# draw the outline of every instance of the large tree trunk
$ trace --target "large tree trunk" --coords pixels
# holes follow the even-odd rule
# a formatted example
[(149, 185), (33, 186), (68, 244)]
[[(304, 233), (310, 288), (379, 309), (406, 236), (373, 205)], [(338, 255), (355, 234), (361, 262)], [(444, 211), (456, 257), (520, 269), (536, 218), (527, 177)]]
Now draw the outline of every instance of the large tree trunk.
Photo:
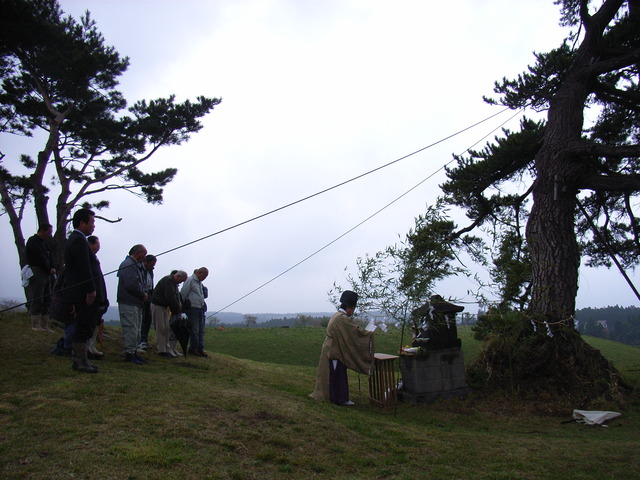
[(591, 17), (584, 39), (575, 55), (573, 64), (565, 74), (561, 85), (550, 101), (547, 123), (543, 138), (543, 144), (535, 159), (536, 177), (533, 193), (534, 202), (526, 230), (526, 234), (532, 257), (532, 298), (530, 306), (531, 313), (555, 324), (569, 322), (575, 311), (575, 300), (578, 288), (578, 275), (580, 264), (580, 254), (576, 238), (575, 223), (578, 188), (583, 177), (589, 173), (590, 165), (588, 160), (572, 151), (573, 147), (581, 141), (583, 129), (584, 111), (590, 86), (596, 75), (591, 68), (594, 59), (598, 54), (603, 29), (608, 17), (598, 17), (597, 21)]
[(577, 293), (580, 258), (575, 229), (576, 196), (578, 192), (577, 183), (585, 166), (585, 162), (570, 153), (569, 147), (580, 139), (583, 121), (582, 114), (586, 93), (582, 81), (566, 81), (552, 101), (542, 147), (535, 160), (536, 172), (536, 181), (533, 193), (534, 202), (527, 225), (526, 234), (532, 257), (532, 294), (530, 312), (557, 326), (561, 322), (573, 323), (571, 318), (575, 312), (575, 300)]

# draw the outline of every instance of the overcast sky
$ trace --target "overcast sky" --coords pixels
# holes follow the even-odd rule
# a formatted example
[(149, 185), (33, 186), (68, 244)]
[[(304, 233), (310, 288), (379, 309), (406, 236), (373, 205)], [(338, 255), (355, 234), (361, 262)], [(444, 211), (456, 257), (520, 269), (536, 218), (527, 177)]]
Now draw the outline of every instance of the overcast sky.
[[(102, 241), (100, 256), (104, 272), (115, 270), (133, 244), (144, 243), (151, 254), (161, 253), (296, 201), (433, 144), (502, 110), (485, 104), (481, 95), (492, 96), (494, 80), (515, 76), (533, 62), (532, 51), (544, 52), (558, 45), (565, 34), (557, 24), (558, 10), (551, 0), (350, 1), (156, 0), (61, 0), (63, 10), (77, 18), (88, 8), (105, 38), (121, 55), (130, 57), (131, 67), (121, 78), (121, 88), (129, 102), (175, 95), (180, 102), (201, 95), (222, 98), (222, 103), (204, 119), (204, 128), (184, 145), (164, 149), (142, 166), (147, 172), (174, 166), (180, 169), (175, 180), (166, 187), (164, 205), (152, 206), (124, 191), (110, 194), (111, 208), (102, 214), (123, 220), (114, 224), (98, 221), (95, 233)], [(355, 260), (399, 241), (439, 193), (443, 166), (471, 146), (480, 147), (512, 113), (506, 113), (391, 166), (312, 199), (159, 257), (155, 281), (173, 269), (209, 268), (209, 311), (223, 310), (246, 313), (290, 313), (334, 310), (326, 295), (334, 282), (347, 288), (346, 273), (354, 272)], [(582, 269), (577, 307), (639, 304), (618, 271)], [(17, 256), (5, 215), (0, 220), (2, 281), (0, 299), (22, 299)], [(244, 299), (236, 301), (333, 241), (426, 178), (425, 182), (386, 209), (294, 269)], [(468, 278), (457, 278), (440, 285), (438, 293), (466, 302), (475, 300), (467, 292), (478, 287)], [(16, 152), (36, 155), (43, 144), (17, 141), (1, 149), (14, 155), (5, 162), (14, 166)], [(106, 279), (111, 303), (115, 304), (116, 277), (110, 274)], [(36, 232), (32, 218), (24, 227), (25, 238)], [(505, 125), (517, 130), (518, 118)], [(475, 313), (478, 307), (469, 303), (466, 310)]]

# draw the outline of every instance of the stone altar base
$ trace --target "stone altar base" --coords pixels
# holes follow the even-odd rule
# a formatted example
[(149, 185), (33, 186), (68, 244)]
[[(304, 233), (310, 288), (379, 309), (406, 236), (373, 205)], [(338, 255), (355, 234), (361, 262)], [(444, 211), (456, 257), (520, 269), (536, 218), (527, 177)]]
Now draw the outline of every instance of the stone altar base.
[(459, 347), (448, 348), (428, 351), (426, 355), (408, 355), (404, 354), (400, 356), (400, 364), (403, 382), (402, 389), (397, 392), (403, 398), (408, 398), (414, 404), (431, 402), (439, 398), (446, 398), (461, 397), (467, 395), (470, 390), (466, 384), (463, 354)]

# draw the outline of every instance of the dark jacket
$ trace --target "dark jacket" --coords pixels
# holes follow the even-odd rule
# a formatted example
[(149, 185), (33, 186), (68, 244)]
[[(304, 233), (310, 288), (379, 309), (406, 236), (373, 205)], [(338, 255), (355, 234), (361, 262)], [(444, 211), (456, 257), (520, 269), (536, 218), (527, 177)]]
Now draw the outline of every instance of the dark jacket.
[(86, 294), (96, 291), (96, 287), (92, 270), (91, 261), (91, 256), (94, 256), (90, 249), (85, 234), (75, 229), (70, 235), (65, 245), (65, 251), (64, 255), (65, 263), (64, 284), (62, 294), (62, 298), (65, 303), (82, 303), (86, 301)]
[(122, 304), (143, 307), (143, 299), (144, 293), (143, 281), (139, 266), (135, 259), (128, 255), (120, 266), (117, 275), (119, 279), (117, 290), (117, 303)]
[(181, 312), (182, 304), (178, 287), (172, 275), (167, 275), (157, 282), (156, 286), (154, 288), (151, 303), (163, 307), (169, 307), (174, 315)]
[(95, 254), (91, 251), (90, 261), (93, 278), (96, 286), (96, 296), (95, 303), (101, 313), (105, 313), (109, 305), (105, 280), (101, 269), (100, 262)]
[(37, 234), (32, 236), (27, 240), (25, 252), (26, 261), (29, 266), (40, 268), (48, 273), (54, 265), (54, 261), (47, 242), (41, 238)]

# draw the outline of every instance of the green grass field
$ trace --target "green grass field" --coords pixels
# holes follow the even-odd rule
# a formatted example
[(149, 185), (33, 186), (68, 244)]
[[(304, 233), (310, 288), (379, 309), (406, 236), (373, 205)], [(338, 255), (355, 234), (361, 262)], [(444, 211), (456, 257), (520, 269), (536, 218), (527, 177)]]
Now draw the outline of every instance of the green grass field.
[[(208, 332), (208, 343), (218, 352), (237, 357), (270, 363), (316, 367), (324, 336), (324, 329), (313, 327), (295, 327), (293, 328), (250, 328), (229, 328), (222, 332), (215, 330)], [(410, 335), (405, 332), (403, 342), (401, 329), (391, 327), (386, 334), (378, 330), (375, 337), (375, 352), (397, 354), (402, 343), (409, 344), (411, 340)], [(473, 339), (470, 327), (459, 328), (459, 336), (463, 342), (466, 362), (476, 356), (481, 344)]]
[[(352, 375), (350, 384), (355, 407), (345, 408), (308, 399), (314, 384), (316, 363), (325, 331), (319, 328), (231, 329), (207, 332), (206, 344), (211, 357), (170, 360), (149, 354), (150, 363), (141, 367), (123, 362), (118, 328), (107, 331), (115, 340), (106, 341), (98, 375), (77, 374), (70, 369), (70, 359), (49, 355), (49, 348), (60, 335), (31, 331), (26, 314), (0, 314), (0, 433), (0, 479), (374, 479), (639, 479), (640, 408), (635, 400), (607, 427), (590, 427), (569, 421), (571, 412), (557, 416), (532, 415), (521, 410), (522, 405), (510, 398), (488, 400), (472, 393), (468, 398), (414, 406), (400, 402), (396, 410), (384, 411), (368, 402), (367, 377)], [(640, 386), (640, 349), (612, 342), (588, 339), (619, 367), (628, 382)], [(376, 352), (395, 353), (400, 345), (400, 331), (376, 335)], [(467, 330), (461, 329), (466, 362), (476, 356), (479, 346)]]

